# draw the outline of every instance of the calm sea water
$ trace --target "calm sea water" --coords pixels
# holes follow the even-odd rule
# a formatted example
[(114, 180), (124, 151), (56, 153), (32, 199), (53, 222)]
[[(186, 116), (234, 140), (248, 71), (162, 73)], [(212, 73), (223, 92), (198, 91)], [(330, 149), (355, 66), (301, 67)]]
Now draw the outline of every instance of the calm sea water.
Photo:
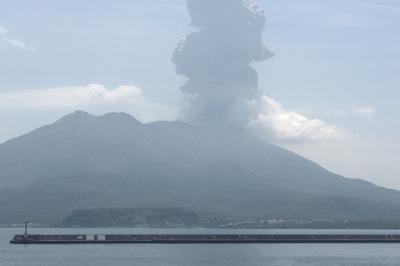
[[(15, 234), (24, 232), (22, 228), (0, 228), (0, 266), (51, 266), (55, 265), (64, 266), (130, 266), (134, 265), (147, 266), (188, 266), (219, 265), (226, 266), (281, 265), (357, 265), (363, 266), (374, 265), (400, 265), (400, 244), (260, 244), (188, 245), (75, 245), (10, 245), (9, 241)], [(210, 230), (201, 229), (181, 230), (141, 229), (31, 229), (31, 233), (50, 234), (74, 234), (91, 233), (98, 234), (111, 233), (115, 234), (132, 233), (311, 233), (400, 233), (399, 231), (374, 231), (312, 230)]]

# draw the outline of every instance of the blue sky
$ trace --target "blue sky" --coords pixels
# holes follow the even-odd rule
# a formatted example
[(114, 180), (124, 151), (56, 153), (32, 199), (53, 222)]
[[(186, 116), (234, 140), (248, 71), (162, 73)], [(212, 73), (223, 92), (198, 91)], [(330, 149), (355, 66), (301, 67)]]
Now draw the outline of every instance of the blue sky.
[[(76, 1), (23, 0), (0, 1), (0, 143), (51, 121), (78, 108), (98, 114), (111, 111), (127, 111), (145, 121), (175, 118), (185, 103), (178, 88), (185, 80), (176, 74), (171, 59), (171, 54), (180, 38), (192, 31), (184, 0), (124, 1)], [(336, 138), (311, 139), (303, 138), (292, 140), (274, 139), (276, 143), (314, 160), (333, 171), (350, 177), (361, 178), (389, 187), (400, 188), (400, 117), (400, 50), (399, 46), (400, 2), (387, 0), (257, 0), (266, 11), (268, 22), (264, 36), (265, 42), (277, 56), (265, 62), (255, 64), (259, 74), (259, 86), (266, 96), (281, 104), (286, 113), (300, 114), (309, 119), (318, 119), (338, 130), (341, 136)], [(68, 93), (93, 90), (106, 96), (89, 100), (84, 97), (75, 104)]]

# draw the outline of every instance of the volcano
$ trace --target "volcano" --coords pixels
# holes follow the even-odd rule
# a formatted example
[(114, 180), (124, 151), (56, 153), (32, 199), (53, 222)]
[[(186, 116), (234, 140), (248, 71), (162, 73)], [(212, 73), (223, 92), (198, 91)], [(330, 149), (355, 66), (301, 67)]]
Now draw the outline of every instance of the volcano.
[(57, 223), (73, 210), (99, 208), (147, 208), (180, 207), (213, 216), (250, 218), (261, 217), (275, 219), (339, 219), (368, 220), (397, 219), (400, 215), (400, 192), (380, 187), (365, 181), (342, 177), (328, 171), (311, 161), (258, 138), (242, 128), (219, 126), (192, 126), (183, 122), (157, 122), (146, 124), (141, 123), (127, 113), (114, 113), (98, 116), (83, 112), (76, 112), (62, 118), (53, 124), (42, 127), (0, 145), (0, 224), (16, 223), (28, 219), (41, 223)]

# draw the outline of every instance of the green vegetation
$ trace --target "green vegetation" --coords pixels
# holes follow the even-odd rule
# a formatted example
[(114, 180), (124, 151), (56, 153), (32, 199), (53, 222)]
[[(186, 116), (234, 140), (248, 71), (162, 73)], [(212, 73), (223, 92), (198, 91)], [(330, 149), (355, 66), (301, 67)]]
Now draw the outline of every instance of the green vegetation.
[(400, 219), (394, 219), (388, 220), (360, 219), (347, 220), (321, 219), (302, 220), (300, 219), (285, 219), (251, 218), (219, 217), (203, 214), (199, 215), (189, 209), (177, 208), (110, 208), (77, 210), (72, 212), (62, 220), (62, 226), (71, 227), (142, 227), (165, 228), (201, 227), (208, 228), (246, 229), (400, 229)]
[(66, 226), (87, 227), (134, 227), (138, 226), (149, 227), (160, 227), (193, 226), (198, 224), (199, 218), (197, 214), (189, 210), (178, 208), (150, 208), (128, 209), (112, 208), (114, 209), (103, 209), (81, 210), (74, 211), (63, 220), (63, 224)]

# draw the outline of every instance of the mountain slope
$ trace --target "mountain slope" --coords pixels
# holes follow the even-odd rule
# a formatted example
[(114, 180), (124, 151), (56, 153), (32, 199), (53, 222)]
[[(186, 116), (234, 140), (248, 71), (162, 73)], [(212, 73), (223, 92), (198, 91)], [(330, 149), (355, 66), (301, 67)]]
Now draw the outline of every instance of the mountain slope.
[(209, 127), (194, 127), (181, 122), (161, 122), (142, 124), (129, 115), (113, 113), (98, 117), (82, 112), (75, 112), (54, 123), (0, 145), (0, 223), (18, 222), (28, 218), (36, 221), (52, 223), (59, 221), (71, 211), (77, 209), (100, 208), (185, 207), (197, 211), (233, 217), (244, 217), (360, 219), (400, 218), (400, 192), (379, 187), (364, 181), (345, 178), (331, 173), (311, 161), (254, 137), (239, 128)]

